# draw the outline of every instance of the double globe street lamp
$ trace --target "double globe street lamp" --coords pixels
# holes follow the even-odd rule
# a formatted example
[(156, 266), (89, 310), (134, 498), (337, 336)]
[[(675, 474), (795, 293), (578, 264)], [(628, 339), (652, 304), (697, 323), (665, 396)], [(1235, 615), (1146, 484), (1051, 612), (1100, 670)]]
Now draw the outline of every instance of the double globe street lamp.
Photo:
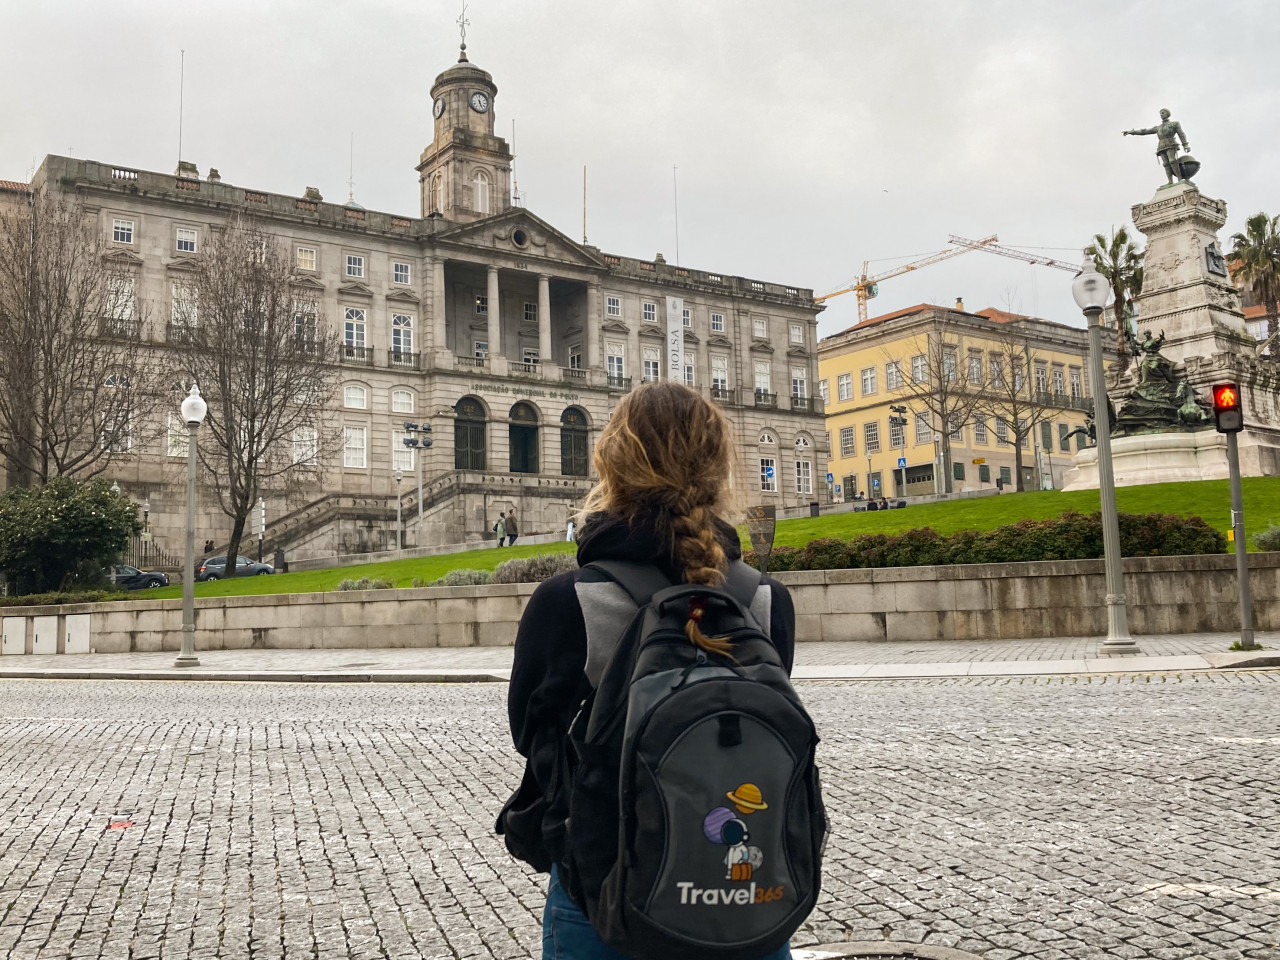
[(419, 447), (423, 450), (431, 447), (433, 442), (430, 436), (432, 429), (429, 423), (424, 422), (420, 424), (406, 421), (403, 426), (406, 435), (403, 440), (404, 446), (414, 452), (417, 484), (418, 528), (418, 545), (422, 546), (424, 509), (422, 485), (422, 457), (418, 454)]
[(190, 667), (200, 665), (194, 649), (194, 575), (197, 437), (197, 432), (207, 413), (207, 403), (201, 398), (198, 386), (193, 383), (188, 396), (181, 404), (181, 415), (188, 428), (188, 460), (186, 514), (186, 540), (183, 577), (183, 618), (181, 651), (175, 662), (176, 667)]
[(1140, 649), (1130, 634), (1128, 624), (1110, 439), (1111, 429), (1102, 353), (1101, 318), (1111, 292), (1109, 282), (1097, 271), (1093, 256), (1086, 252), (1081, 271), (1072, 283), (1072, 295), (1088, 321), (1089, 371), (1093, 386), (1098, 472), (1103, 528), (1108, 634), (1099, 649), (1101, 653), (1112, 655), (1141, 653)]

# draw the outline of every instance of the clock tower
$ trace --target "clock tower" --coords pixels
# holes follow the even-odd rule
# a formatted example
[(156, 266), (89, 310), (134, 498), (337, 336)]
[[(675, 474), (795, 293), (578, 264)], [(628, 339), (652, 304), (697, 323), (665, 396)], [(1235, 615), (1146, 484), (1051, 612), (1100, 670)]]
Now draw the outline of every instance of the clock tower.
[(494, 134), (494, 105), (497, 89), (490, 74), (468, 61), (464, 41), (458, 62), (437, 77), (431, 90), (434, 140), (422, 153), (419, 165), (421, 212), (424, 217), (437, 215), (454, 222), (470, 222), (503, 213), (510, 207), (511, 162), (513, 158), (506, 140)]

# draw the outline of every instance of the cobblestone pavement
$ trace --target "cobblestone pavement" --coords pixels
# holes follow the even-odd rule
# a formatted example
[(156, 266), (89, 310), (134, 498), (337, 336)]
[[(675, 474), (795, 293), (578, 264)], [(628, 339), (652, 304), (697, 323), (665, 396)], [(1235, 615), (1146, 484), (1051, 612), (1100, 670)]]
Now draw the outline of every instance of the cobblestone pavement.
[[(491, 829), (493, 816), (521, 772), (505, 731), (505, 686), (0, 681), (0, 957), (207, 958), (528, 958), (538, 952), (542, 880), (509, 859)], [(796, 944), (867, 940), (947, 945), (992, 960), (1086, 958), (1280, 960), (1280, 783), (1280, 670), (1233, 673), (800, 684), (824, 737), (821, 756), (832, 823), (824, 895)]]

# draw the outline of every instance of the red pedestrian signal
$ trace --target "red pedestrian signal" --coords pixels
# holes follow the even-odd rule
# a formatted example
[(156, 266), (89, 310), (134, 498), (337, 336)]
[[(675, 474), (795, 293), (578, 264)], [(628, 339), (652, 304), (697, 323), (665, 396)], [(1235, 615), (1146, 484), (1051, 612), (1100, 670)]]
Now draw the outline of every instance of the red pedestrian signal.
[(1222, 383), (1214, 386), (1212, 392), (1217, 431), (1222, 433), (1239, 432), (1243, 427), (1243, 419), (1241, 401), (1238, 385), (1234, 383)]

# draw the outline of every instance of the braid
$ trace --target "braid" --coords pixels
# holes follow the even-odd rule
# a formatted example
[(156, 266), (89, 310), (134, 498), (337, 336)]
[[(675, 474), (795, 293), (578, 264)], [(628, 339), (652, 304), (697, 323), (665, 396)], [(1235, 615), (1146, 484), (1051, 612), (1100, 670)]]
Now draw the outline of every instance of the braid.
[[(729, 560), (715, 534), (713, 512), (705, 503), (691, 506), (686, 502), (675, 504), (672, 517), (673, 553), (685, 568), (685, 582), (718, 587), (724, 582)], [(700, 625), (702, 609), (699, 607), (692, 609), (685, 631), (691, 642), (700, 649), (731, 657), (731, 644), (726, 637), (708, 637), (703, 634)]]

